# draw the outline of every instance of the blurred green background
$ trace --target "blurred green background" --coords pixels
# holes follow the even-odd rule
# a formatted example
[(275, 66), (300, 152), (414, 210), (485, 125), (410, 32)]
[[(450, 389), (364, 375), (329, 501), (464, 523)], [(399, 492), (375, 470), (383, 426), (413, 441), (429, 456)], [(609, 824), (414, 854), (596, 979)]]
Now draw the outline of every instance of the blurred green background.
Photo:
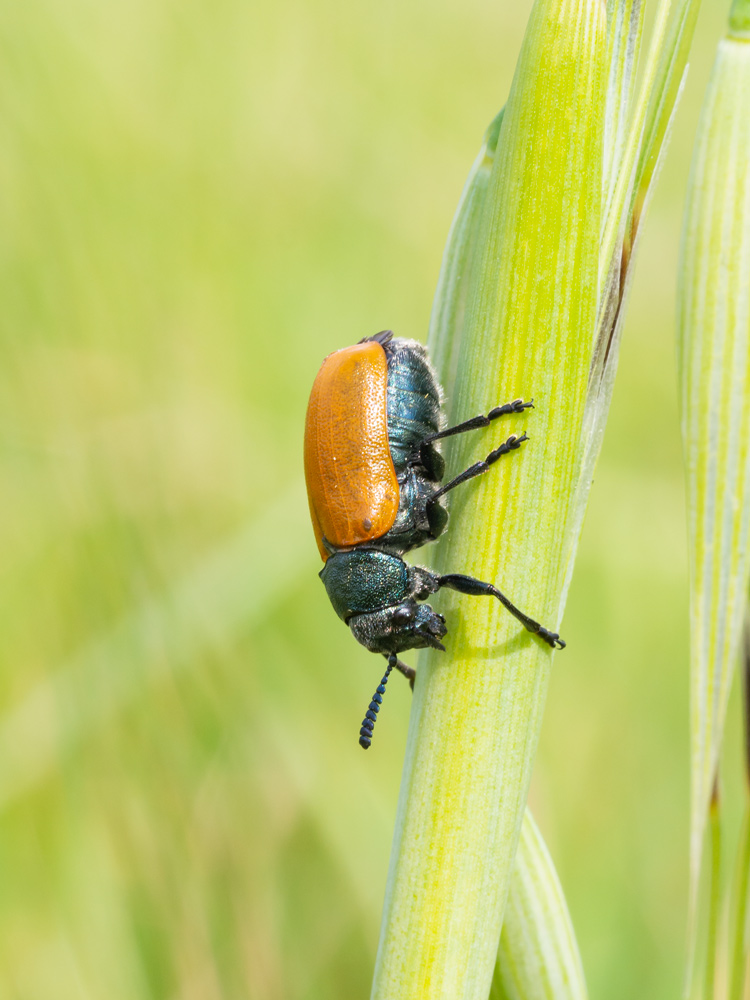
[[(308, 390), (324, 354), (384, 327), (424, 339), (443, 246), (462, 185), (486, 125), (505, 100), (530, 4), (468, 0), (248, 4), (235, 0), (29, 0), (0, 9), (0, 328), (2, 332), (0, 562), (0, 994), (7, 999), (309, 1000), (368, 996), (411, 696), (394, 681), (371, 753), (357, 747), (358, 725), (381, 669), (338, 622), (316, 577), (319, 565), (301, 484), (301, 435)], [(725, 15), (725, 4), (707, 0), (697, 31), (691, 74), (643, 239), (611, 417), (564, 624), (568, 650), (556, 660), (531, 802), (557, 864), (576, 926), (593, 997), (660, 999), (679, 990), (686, 902), (688, 793), (685, 521), (673, 353), (675, 275), (681, 208), (698, 108)]]

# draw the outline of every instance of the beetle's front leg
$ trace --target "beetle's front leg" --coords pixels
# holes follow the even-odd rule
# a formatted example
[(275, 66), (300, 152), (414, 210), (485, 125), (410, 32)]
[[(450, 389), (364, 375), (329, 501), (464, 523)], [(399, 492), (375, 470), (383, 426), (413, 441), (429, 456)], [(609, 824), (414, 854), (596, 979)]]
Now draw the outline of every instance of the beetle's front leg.
[(417, 601), (423, 601), (440, 589), (439, 576), (433, 572), (421, 566), (415, 565), (411, 565), (408, 569), (408, 586), (410, 595)]
[(426, 437), (418, 446), (412, 458), (412, 462), (418, 462), (426, 468), (434, 480), (438, 481), (442, 478), (444, 466), (442, 458), (435, 450), (433, 446), (435, 442), (445, 438), (488, 426), (495, 420), (502, 416), (521, 413), (528, 408), (533, 408), (534, 404), (533, 400), (526, 402), (519, 398), (511, 402), (495, 407), (486, 415), (479, 415)]
[(533, 408), (533, 401), (525, 402), (519, 398), (511, 402), (495, 407), (489, 411), (487, 415), (479, 415), (436, 433), (424, 439), (423, 444), (427, 444), (444, 438), (487, 426), (496, 419), (505, 415), (521, 413), (527, 408)]
[(437, 577), (438, 586), (453, 589), (464, 594), (476, 596), (492, 596), (499, 600), (508, 611), (523, 624), (527, 630), (537, 635), (553, 648), (565, 648), (566, 644), (560, 637), (558, 633), (552, 632), (516, 607), (508, 598), (493, 585), (463, 574), (449, 574)]
[(421, 600), (445, 587), (467, 595), (476, 596), (494, 596), (529, 631), (537, 635), (553, 648), (564, 648), (566, 644), (559, 636), (520, 610), (495, 586), (464, 574), (456, 574), (438, 575), (422, 567), (414, 566), (410, 568), (410, 585), (415, 598)]

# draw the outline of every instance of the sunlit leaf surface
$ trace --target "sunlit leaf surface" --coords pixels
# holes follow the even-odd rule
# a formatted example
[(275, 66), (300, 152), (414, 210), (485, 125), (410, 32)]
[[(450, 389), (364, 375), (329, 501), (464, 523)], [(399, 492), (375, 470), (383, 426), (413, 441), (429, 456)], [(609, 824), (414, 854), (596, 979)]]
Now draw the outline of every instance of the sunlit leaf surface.
[(691, 894), (691, 957), (695, 947), (695, 927), (704, 836), (711, 790), (716, 776), (729, 695), (740, 644), (750, 570), (750, 290), (750, 120), (750, 48), (731, 29), (729, 37), (720, 43), (698, 130), (685, 220), (680, 278), (678, 351), (684, 448), (687, 474), (691, 583)]

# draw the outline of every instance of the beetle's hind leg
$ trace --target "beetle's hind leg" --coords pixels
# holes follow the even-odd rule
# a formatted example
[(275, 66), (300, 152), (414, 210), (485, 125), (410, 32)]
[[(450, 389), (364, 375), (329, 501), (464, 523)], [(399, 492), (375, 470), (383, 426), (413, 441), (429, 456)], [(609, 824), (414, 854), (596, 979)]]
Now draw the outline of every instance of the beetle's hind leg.
[(533, 408), (533, 401), (525, 402), (519, 398), (511, 402), (495, 407), (486, 415), (479, 415), (425, 438), (422, 444), (427, 444), (441, 439), (488, 426), (494, 420), (505, 415), (521, 413), (527, 408)]
[(522, 443), (529, 439), (525, 433), (520, 436), (512, 435), (496, 449), (489, 453), (485, 460), (476, 463), (447, 483), (429, 497), (427, 501), (427, 506), (432, 504), (448, 492), (463, 483), (484, 473), (501, 457), (519, 448)]
[(450, 574), (438, 576), (436, 580), (438, 587), (447, 587), (464, 594), (476, 596), (493, 596), (501, 602), (505, 608), (531, 632), (537, 635), (553, 648), (564, 649), (566, 644), (557, 633), (552, 632), (516, 607), (512, 602), (493, 585), (463, 574)]

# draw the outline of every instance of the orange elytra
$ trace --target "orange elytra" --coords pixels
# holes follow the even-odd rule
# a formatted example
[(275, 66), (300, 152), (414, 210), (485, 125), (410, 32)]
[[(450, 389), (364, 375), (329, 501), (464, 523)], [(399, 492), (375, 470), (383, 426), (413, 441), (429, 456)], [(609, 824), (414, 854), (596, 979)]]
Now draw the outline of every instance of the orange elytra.
[(334, 352), (325, 359), (314, 382), (307, 411), (304, 445), (304, 464), (311, 518), (321, 557), (326, 561), (330, 554), (325, 542), (335, 549), (346, 548), (383, 537), (394, 524), (399, 506), (400, 492), (389, 444), (387, 413), (388, 362), (384, 347), (377, 341), (367, 341)]

